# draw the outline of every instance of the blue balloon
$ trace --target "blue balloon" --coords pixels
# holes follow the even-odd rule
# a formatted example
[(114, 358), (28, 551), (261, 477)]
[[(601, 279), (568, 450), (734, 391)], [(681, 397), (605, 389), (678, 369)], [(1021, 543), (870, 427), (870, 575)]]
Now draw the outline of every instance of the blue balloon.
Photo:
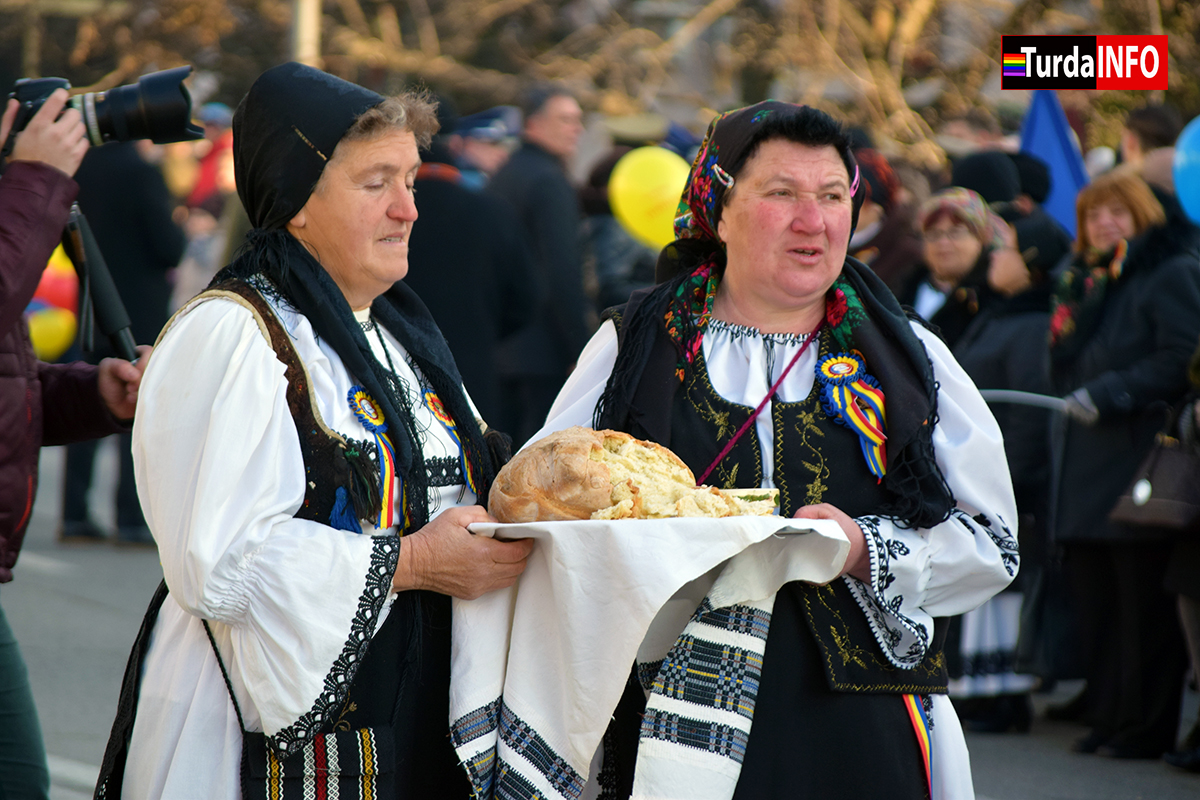
[(1200, 117), (1196, 117), (1186, 126), (1176, 141), (1173, 165), (1173, 175), (1176, 194), (1186, 213), (1193, 222), (1200, 224)]

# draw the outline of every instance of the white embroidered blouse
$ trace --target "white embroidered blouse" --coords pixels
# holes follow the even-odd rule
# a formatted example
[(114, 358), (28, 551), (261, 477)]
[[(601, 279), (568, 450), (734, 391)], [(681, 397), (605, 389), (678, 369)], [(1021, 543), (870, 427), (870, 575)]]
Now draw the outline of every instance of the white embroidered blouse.
[[(305, 497), (305, 474), (298, 436), (286, 399), (284, 369), (248, 308), (222, 298), (196, 302), (176, 318), (152, 355), (142, 383), (133, 434), (133, 453), (140, 500), (157, 544), (170, 593), (160, 612), (146, 659), (122, 798), (194, 797), (238, 799), (241, 735), (234, 709), (200, 620), (209, 619), (247, 726), (300, 744), (337, 702), (329, 688), (342, 682), (362, 632), (372, 633), (385, 620), (393, 598), (386, 548), (396, 546), (396, 538), (362, 520), (362, 535), (294, 517)], [(318, 340), (306, 318), (272, 303), (308, 373), (317, 411), (330, 428), (352, 439), (373, 439), (352, 412), (346, 397), (354, 381), (330, 347)], [(418, 378), (397, 341), (381, 328), (366, 333), (380, 363), (391, 362), (408, 393), (427, 463), (449, 465), (460, 457), (458, 446), (425, 403)], [(431, 514), (476, 500), (460, 481), (430, 489)]]
[[(899, 667), (913, 667), (923, 659), (932, 631), (932, 617), (959, 615), (980, 605), (1010, 582), (1017, 570), (1016, 511), (1001, 433), (984, 400), (942, 342), (919, 324), (912, 327), (927, 349), (939, 387), (938, 422), (933, 437), (936, 459), (958, 504), (950, 519), (928, 530), (907, 529), (884, 517), (870, 516), (857, 519), (867, 538), (871, 564), (871, 582), (844, 577), (862, 607), (886, 656)], [(754, 409), (805, 341), (805, 337), (789, 334), (763, 334), (757, 330), (713, 320), (702, 339), (703, 356), (715, 390), (726, 400)], [(615, 327), (607, 321), (590, 341), (535, 439), (572, 425), (591, 425), (592, 414), (618, 355)], [(799, 402), (811, 394), (818, 350), (811, 346), (801, 357), (777, 391), (783, 402)], [(773, 487), (773, 435), (769, 402), (755, 423), (763, 457), (763, 486)]]

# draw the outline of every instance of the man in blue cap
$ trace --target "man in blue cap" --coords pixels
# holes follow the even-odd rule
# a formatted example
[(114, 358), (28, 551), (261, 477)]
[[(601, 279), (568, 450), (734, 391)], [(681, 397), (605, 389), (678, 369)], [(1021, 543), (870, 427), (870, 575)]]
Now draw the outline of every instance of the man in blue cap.
[(497, 106), (459, 119), (447, 141), (447, 145), (456, 157), (456, 165), (461, 173), (463, 185), (475, 190), (482, 189), (496, 172), (504, 165), (515, 146), (521, 127), (521, 114), (519, 109), (513, 106)]

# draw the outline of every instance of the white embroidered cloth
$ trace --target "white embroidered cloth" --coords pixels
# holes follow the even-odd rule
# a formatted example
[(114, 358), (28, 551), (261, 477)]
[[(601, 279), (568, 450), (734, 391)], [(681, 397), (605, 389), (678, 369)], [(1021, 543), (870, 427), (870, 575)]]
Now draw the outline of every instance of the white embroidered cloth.
[[(759, 517), (737, 518), (558, 522), (523, 525), (473, 525), (473, 532), (507, 538), (531, 537), (538, 540), (522, 577), (514, 587), (471, 601), (455, 600), (450, 707), (454, 745), (481, 797), (506, 796), (578, 799), (582, 797), (591, 762), (625, 686), (631, 663), (663, 658), (705, 596), (717, 606), (768, 600), (783, 583), (799, 579), (824, 584), (839, 574), (850, 547), (836, 522)], [(784, 534), (784, 530), (810, 529), (802, 534)]]

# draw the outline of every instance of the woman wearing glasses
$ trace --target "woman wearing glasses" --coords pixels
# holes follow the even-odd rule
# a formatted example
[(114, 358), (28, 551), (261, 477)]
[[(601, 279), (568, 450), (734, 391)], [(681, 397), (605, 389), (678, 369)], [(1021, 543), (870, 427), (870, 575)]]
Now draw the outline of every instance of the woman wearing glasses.
[(990, 296), (987, 275), (991, 252), (1006, 247), (1003, 235), (1008, 225), (989, 209), (982, 197), (973, 191), (953, 186), (936, 194), (924, 203), (918, 215), (918, 229), (922, 236), (925, 270), (918, 273), (913, 282), (898, 298), (902, 304), (910, 306), (923, 318), (938, 328), (943, 338), (952, 347)]

